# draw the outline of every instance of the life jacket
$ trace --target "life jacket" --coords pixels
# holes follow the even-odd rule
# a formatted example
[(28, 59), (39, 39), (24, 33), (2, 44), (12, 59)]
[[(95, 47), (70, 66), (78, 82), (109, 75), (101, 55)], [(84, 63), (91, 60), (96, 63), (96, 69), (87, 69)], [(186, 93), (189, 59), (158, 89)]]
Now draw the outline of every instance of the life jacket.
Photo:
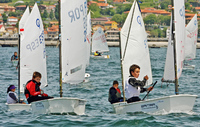
[(98, 56), (99, 55), (96, 51), (94, 54), (94, 56)]
[(35, 85), (35, 92), (39, 92), (40, 90), (40, 84), (42, 83), (38, 83), (34, 80), (29, 80), (26, 85), (25, 88), (25, 89), (24, 93), (27, 99), (30, 97), (32, 97), (32, 96), (29, 91), (27, 87), (29, 87), (29, 85)]
[[(117, 98), (121, 98), (121, 93), (119, 87), (118, 90), (113, 87), (109, 88), (111, 89), (115, 89), (116, 91), (116, 96)], [(110, 91), (109, 89), (109, 94), (108, 101), (111, 102), (112, 100), (110, 92)]]
[(11, 60), (17, 60), (18, 58), (18, 56), (13, 55), (11, 58)]
[(11, 93), (13, 93), (16, 97), (17, 99), (17, 94), (15, 92), (11, 91), (9, 91), (7, 95), (7, 103), (10, 104), (17, 103), (15, 99), (14, 101), (9, 95)]
[(141, 87), (133, 87), (133, 86), (128, 83), (130, 82), (128, 82), (130, 78), (136, 78), (134, 77), (129, 77), (125, 82), (125, 95), (126, 99), (129, 99), (133, 97), (139, 97), (141, 89), (139, 88)]

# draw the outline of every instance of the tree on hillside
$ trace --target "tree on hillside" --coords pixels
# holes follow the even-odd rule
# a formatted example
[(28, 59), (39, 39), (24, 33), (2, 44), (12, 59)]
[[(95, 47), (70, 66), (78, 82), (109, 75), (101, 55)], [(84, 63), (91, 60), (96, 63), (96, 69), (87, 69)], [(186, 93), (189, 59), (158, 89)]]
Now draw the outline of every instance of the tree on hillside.
[(101, 9), (96, 5), (98, 4), (92, 4), (89, 6), (89, 10), (93, 11), (91, 12), (96, 12), (96, 11), (100, 12)]
[(18, 21), (15, 26), (17, 29), (19, 26), (19, 21)]
[(124, 10), (122, 11), (130, 11), (132, 4), (125, 4), (124, 6)]
[(113, 16), (115, 14), (115, 10), (112, 8), (107, 8), (105, 9), (101, 9), (100, 13), (103, 15), (108, 15)]
[(5, 13), (2, 14), (3, 20), (3, 22), (6, 23), (7, 21), (7, 17)]
[(170, 26), (170, 24), (171, 16), (164, 16), (163, 23), (164, 23), (168, 26)]
[(43, 18), (47, 18), (48, 16), (48, 12), (45, 10), (44, 9)]
[(11, 12), (7, 15), (9, 16), (13, 16), (16, 17), (17, 16), (16, 12)]
[(123, 12), (123, 5), (119, 5), (116, 9), (116, 13), (118, 14), (122, 14)]
[(52, 20), (54, 18), (54, 14), (52, 9), (49, 15), (50, 19)]
[(8, 3), (12, 2), (12, 0), (0, 0), (0, 3)]
[(147, 16), (144, 18), (144, 23), (147, 24), (154, 24), (156, 22), (156, 18), (157, 18), (155, 14), (151, 14)]
[(121, 22), (122, 24), (122, 16), (120, 14), (116, 14), (112, 17), (111, 21), (114, 21), (120, 24)]
[(101, 17), (100, 11), (102, 10), (96, 5), (98, 4), (91, 4), (88, 9), (89, 10), (91, 11), (91, 16), (92, 18), (96, 18)]
[(91, 10), (91, 18), (97, 18), (101, 17), (101, 16), (100, 12), (96, 11), (97, 12), (92, 12)]
[(164, 20), (164, 16), (162, 15), (158, 15), (156, 21), (156, 23), (161, 25), (162, 24)]
[(59, 19), (59, 8), (58, 10), (59, 5), (56, 5), (55, 12), (55, 17), (58, 21)]
[(169, 4), (170, 6), (171, 4), (171, 0), (166, 0), (162, 1), (160, 5), (161, 7), (161, 9), (167, 9)]

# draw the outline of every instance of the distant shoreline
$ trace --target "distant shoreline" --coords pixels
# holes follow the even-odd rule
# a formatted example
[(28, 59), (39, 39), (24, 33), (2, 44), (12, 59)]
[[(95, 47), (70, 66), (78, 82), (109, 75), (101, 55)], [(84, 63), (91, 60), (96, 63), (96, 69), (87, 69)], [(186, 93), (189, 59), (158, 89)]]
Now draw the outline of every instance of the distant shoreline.
[[(154, 39), (150, 41), (148, 39), (148, 45), (150, 48), (154, 48), (167, 47), (168, 43), (168, 42), (167, 40), (163, 41), (165, 40), (158, 42), (154, 40), (156, 39)], [(13, 47), (18, 46), (18, 40), (1, 40), (0, 38), (0, 46), (5, 47)], [(45, 40), (45, 45), (48, 46), (57, 46), (57, 41), (55, 40)], [(108, 42), (108, 46), (111, 47), (119, 47), (119, 42)], [(197, 43), (197, 48), (200, 49), (200, 43)]]

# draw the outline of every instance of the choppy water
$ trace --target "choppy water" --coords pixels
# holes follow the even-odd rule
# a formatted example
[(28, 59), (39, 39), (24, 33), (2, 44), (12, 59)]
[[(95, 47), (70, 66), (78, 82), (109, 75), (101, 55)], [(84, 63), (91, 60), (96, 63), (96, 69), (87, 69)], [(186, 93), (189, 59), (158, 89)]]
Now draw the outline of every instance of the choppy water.
[[(195, 94), (199, 96), (196, 100), (193, 111), (188, 113), (172, 113), (152, 114), (140, 113), (117, 115), (113, 113), (112, 108), (110, 104), (107, 100), (108, 96), (108, 91), (112, 84), (113, 80), (117, 80), (121, 83), (121, 75), (119, 55), (119, 47), (110, 47), (110, 54), (111, 58), (107, 60), (95, 60), (91, 59), (90, 65), (86, 71), (91, 74), (90, 80), (85, 83), (75, 85), (63, 84), (63, 89), (64, 93), (63, 96), (77, 97), (87, 100), (86, 109), (85, 115), (81, 116), (71, 115), (41, 115), (33, 114), (27, 111), (20, 111), (8, 112), (5, 105), (6, 99), (6, 90), (9, 84), (15, 84), (17, 87), (18, 78), (16, 69), (12, 66), (10, 62), (10, 58), (14, 51), (17, 51), (17, 47), (0, 47), (0, 87), (1, 85), (0, 94), (0, 126), (61, 126), (65, 127), (66, 126), (132, 126), (141, 127), (156, 126), (161, 127), (159, 126), (175, 127), (173, 126), (182, 127), (182, 126), (189, 127), (196, 127), (200, 126), (200, 103), (199, 99), (200, 95), (199, 79), (200, 73), (200, 50), (197, 48), (197, 58), (189, 63), (197, 66), (192, 70), (184, 70), (181, 77), (179, 81), (180, 87), (179, 86), (180, 93)], [(154, 98), (162, 96), (170, 95), (174, 94), (174, 86), (175, 85), (171, 84), (167, 87), (165, 83), (161, 89), (161, 80), (163, 73), (166, 54), (166, 48), (151, 48), (150, 51), (151, 60), (153, 77), (154, 81), (158, 81), (157, 85), (154, 89), (150, 94), (148, 98)], [(52, 47), (47, 47), (47, 60), (48, 82), (49, 86), (43, 89), (45, 92), (52, 96), (57, 97), (59, 96), (59, 75), (58, 71), (59, 67), (58, 62), (58, 48)], [(141, 99), (144, 95), (146, 94), (141, 94)], [(121, 84), (120, 87), (121, 90)]]

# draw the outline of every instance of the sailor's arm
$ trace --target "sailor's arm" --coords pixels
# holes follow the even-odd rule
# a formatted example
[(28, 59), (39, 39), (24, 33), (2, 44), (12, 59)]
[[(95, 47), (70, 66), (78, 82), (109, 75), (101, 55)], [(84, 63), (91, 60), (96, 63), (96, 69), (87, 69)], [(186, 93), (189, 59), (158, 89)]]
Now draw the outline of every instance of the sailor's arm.
[(141, 81), (134, 78), (130, 78), (128, 82), (130, 82), (128, 83), (134, 87), (144, 87), (147, 80), (145, 78)]

